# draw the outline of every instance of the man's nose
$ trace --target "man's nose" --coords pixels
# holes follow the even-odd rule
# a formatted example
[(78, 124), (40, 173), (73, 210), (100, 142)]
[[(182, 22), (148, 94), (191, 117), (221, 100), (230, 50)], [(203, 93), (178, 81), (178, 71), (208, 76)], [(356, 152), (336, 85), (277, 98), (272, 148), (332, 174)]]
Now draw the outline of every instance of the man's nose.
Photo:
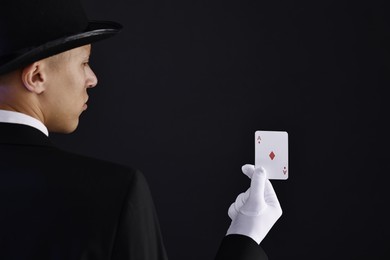
[(87, 86), (88, 88), (92, 88), (96, 86), (98, 82), (98, 80), (95, 74), (91, 68), (89, 66), (88, 69), (88, 73)]

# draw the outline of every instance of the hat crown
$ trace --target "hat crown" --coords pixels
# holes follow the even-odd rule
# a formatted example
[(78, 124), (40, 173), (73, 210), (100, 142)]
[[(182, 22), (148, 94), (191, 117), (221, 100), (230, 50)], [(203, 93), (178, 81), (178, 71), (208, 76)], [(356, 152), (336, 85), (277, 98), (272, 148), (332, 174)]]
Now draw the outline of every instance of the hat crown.
[(81, 32), (88, 26), (88, 20), (81, 4), (80, 0), (11, 0), (4, 3), (0, 4), (2, 12), (0, 19), (0, 58), (27, 49), (35, 47), (56, 39)]
[(96, 42), (110, 37), (116, 34), (122, 29), (122, 25), (118, 23), (110, 21), (89, 21), (79, 0), (4, 0), (8, 2), (0, 4), (1, 15), (0, 16), (0, 75), (25, 66), (34, 62), (71, 49)]

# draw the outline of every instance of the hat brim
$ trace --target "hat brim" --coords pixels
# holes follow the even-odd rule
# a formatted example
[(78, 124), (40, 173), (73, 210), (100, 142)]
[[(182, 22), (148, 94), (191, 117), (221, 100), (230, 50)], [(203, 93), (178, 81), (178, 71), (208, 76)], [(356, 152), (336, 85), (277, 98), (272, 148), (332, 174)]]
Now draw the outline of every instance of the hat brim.
[(108, 21), (90, 21), (86, 30), (80, 33), (61, 38), (30, 49), (20, 54), (13, 55), (0, 65), (0, 74), (4, 74), (11, 71), (28, 65), (34, 62), (66, 51), (75, 48), (105, 39), (115, 35), (123, 28), (119, 23)]

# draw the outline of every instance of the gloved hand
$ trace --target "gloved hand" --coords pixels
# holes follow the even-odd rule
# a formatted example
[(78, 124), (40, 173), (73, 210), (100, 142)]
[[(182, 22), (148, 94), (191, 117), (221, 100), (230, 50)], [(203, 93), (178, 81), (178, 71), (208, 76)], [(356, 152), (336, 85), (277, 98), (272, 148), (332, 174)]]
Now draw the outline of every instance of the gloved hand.
[(247, 164), (242, 167), (242, 172), (251, 179), (251, 184), (249, 189), (245, 193), (241, 193), (230, 207), (228, 213), (229, 216), (232, 220), (231, 224), (226, 234), (239, 234), (251, 237), (254, 240), (259, 244), (282, 214), (282, 210), (274, 190), (270, 181), (266, 177), (266, 170), (262, 167), (256, 168), (252, 165)]

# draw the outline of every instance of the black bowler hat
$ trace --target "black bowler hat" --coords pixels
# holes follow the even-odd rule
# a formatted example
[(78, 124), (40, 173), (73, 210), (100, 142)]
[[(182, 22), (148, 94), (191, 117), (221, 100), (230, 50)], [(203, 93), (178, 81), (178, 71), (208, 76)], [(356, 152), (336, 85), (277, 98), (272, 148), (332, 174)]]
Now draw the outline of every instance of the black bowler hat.
[(85, 13), (79, 0), (2, 0), (0, 6), (0, 75), (30, 64), (34, 62), (65, 51), (101, 40), (114, 35), (120, 31), (122, 27), (119, 23), (104, 21), (89, 21)]

